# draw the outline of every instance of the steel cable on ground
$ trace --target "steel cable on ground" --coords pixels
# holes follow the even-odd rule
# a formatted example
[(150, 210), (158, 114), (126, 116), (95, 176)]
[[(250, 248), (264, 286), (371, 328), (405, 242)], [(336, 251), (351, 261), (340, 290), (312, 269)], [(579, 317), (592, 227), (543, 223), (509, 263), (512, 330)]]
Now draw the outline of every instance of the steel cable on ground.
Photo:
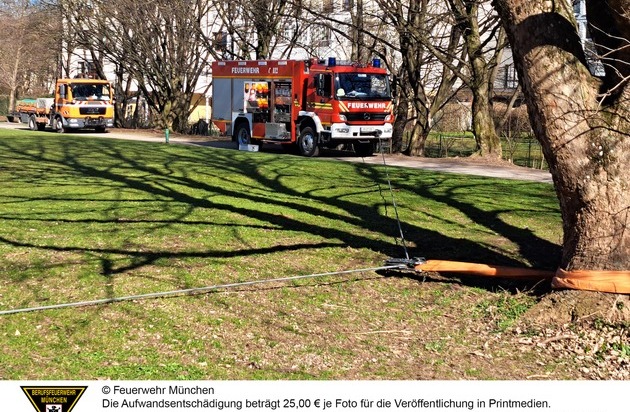
[[(211, 292), (217, 290), (234, 288), (276, 282), (284, 282), (303, 279), (371, 271), (394, 269), (409, 269), (409, 256), (395, 199), (384, 152), (382, 142), (379, 142), (380, 151), (382, 156), (387, 181), (391, 197), (402, 245), (407, 262), (402, 263), (388, 264), (384, 266), (376, 267), (355, 269), (306, 275), (249, 281), (192, 288), (125, 296), (119, 297), (58, 304), (6, 310), (0, 311), (0, 316), (21, 313), (57, 309), (91, 306), (129, 301), (178, 296), (195, 295)], [(377, 182), (381, 196), (385, 202), (380, 183)], [(398, 242), (395, 237), (396, 245)]]
[(0, 311), (0, 316), (21, 313), (66, 308), (92, 306), (137, 300), (143, 300), (155, 298), (192, 295), (197, 295), (223, 289), (228, 289), (261, 284), (277, 282), (284, 282), (312, 278), (340, 275), (363, 272), (393, 269), (399, 269), (407, 267), (406, 265), (397, 264), (377, 267), (354, 269), (305, 275), (248, 281), (193, 288), (133, 295), (111, 298), (75, 302), (33, 307), (14, 309)]
[[(379, 140), (379, 150), (381, 154), (384, 167), (385, 171), (386, 178), (388, 185), (392, 201), (392, 205), (394, 209), (396, 219), (401, 239), (401, 245), (403, 249), (406, 259), (409, 260), (410, 259), (400, 219), (397, 204), (395, 199), (387, 164), (383, 147), (382, 140)], [(377, 180), (380, 193), (385, 203), (385, 199), (382, 193), (380, 185)], [(395, 243), (398, 244), (398, 241), (395, 237)], [(385, 209), (387, 214), (387, 207), (386, 209)]]

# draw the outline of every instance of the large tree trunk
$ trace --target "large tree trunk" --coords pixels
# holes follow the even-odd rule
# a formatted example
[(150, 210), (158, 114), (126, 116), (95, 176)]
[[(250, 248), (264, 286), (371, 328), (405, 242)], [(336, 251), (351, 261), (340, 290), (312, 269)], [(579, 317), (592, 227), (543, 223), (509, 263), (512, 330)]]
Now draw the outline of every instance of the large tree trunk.
[(181, 91), (175, 91), (169, 98), (162, 107), (158, 121), (159, 126), (162, 128), (167, 128), (170, 130), (178, 132), (187, 132), (188, 122), (188, 117), (190, 113), (190, 97)]
[(401, 94), (395, 107), (396, 114), (395, 119), (393, 127), (393, 133), (392, 140), (391, 144), (392, 152), (397, 153), (401, 153), (403, 149), (404, 137), (406, 126), (408, 122), (408, 118), (409, 106), (407, 99)]
[(404, 152), (405, 155), (412, 156), (424, 156), (425, 146), (426, 140), (429, 134), (430, 128), (424, 127), (420, 122), (416, 122), (411, 130), (409, 139), (409, 143), (407, 147)]
[(484, 42), (481, 36), (489, 34), (480, 28), (479, 4), (478, 0), (450, 0), (451, 10), (455, 17), (456, 25), (461, 30), (470, 63), (470, 79), (467, 84), (471, 89), (473, 95), (472, 108), (472, 126), (478, 150), (477, 154), (484, 157), (496, 159), (502, 159), (502, 149), (500, 140), (495, 128), (493, 119), (491, 102), (492, 96), (491, 80), (496, 62), (503, 48), (504, 35), (501, 31), (496, 38), (496, 45), (490, 57), (488, 50), (484, 50)]
[(367, 60), (366, 56), (369, 52), (366, 47), (364, 40), (364, 17), (363, 0), (355, 0), (354, 9), (351, 13), (352, 23), (353, 27), (351, 28), (352, 32), (351, 53), (351, 60), (359, 62), (366, 62)]
[(8, 81), (9, 87), (9, 104), (8, 109), (9, 113), (13, 112), (17, 103), (18, 83), (21, 65), (23, 64), (22, 60), (24, 48), (26, 47), (22, 39), (25, 34), (24, 22), (19, 22), (17, 28), (19, 39), (16, 43), (15, 52), (13, 57), (14, 61)]
[[(553, 2), (538, 0), (493, 0), (509, 37), (535, 135), (541, 144), (552, 174), (562, 213), (564, 237), (561, 265), (565, 270), (630, 270), (630, 167), (630, 121), (630, 89), (628, 83), (628, 58), (622, 69), (610, 70), (626, 80), (614, 84), (600, 80), (589, 72), (577, 32), (570, 2)], [(627, 45), (630, 38), (619, 37), (621, 30), (611, 32), (611, 28), (630, 27), (630, 22), (621, 5), (628, 6), (628, 0), (610, 0), (606, 2), (597, 2), (600, 14), (617, 16), (618, 21), (596, 26), (616, 36)], [(597, 15), (589, 15), (590, 24), (597, 22)], [(607, 6), (618, 7), (615, 11), (605, 10)]]
[(10, 83), (9, 99), (9, 103), (8, 108), (9, 113), (14, 112), (17, 100), (18, 80), (20, 62), (21, 50), (22, 48), (20, 44), (17, 49), (15, 58), (15, 62), (9, 83)]
[(494, 121), (492, 115), (492, 108), (490, 102), (490, 93), (487, 81), (482, 81), (477, 87), (473, 88), (472, 115), (472, 123), (473, 131), (478, 148), (478, 154), (484, 157), (496, 159), (501, 159), (502, 155), (502, 148), (500, 139), (496, 131)]

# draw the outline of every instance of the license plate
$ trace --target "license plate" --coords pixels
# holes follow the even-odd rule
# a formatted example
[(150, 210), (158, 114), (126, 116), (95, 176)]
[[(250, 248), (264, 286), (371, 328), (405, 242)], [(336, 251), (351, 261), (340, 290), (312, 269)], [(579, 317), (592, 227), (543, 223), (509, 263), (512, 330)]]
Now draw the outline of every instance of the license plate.
[(363, 133), (370, 132), (374, 132), (376, 129), (373, 127), (361, 127), (360, 131)]

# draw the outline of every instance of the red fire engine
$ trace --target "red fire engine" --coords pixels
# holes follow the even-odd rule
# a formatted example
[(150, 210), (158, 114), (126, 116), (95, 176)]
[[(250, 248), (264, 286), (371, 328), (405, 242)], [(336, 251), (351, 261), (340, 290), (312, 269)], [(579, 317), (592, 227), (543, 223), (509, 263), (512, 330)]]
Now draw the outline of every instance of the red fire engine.
[(212, 120), (218, 128), (242, 145), (269, 143), (296, 145), (303, 156), (317, 156), (321, 147), (335, 147), (341, 144), (351, 144), (358, 155), (368, 156), (373, 154), (377, 140), (391, 138), (393, 120), (391, 91), (387, 73), (378, 60), (366, 65), (338, 62), (333, 58), (322, 60), (217, 61), (212, 63), (213, 85)]

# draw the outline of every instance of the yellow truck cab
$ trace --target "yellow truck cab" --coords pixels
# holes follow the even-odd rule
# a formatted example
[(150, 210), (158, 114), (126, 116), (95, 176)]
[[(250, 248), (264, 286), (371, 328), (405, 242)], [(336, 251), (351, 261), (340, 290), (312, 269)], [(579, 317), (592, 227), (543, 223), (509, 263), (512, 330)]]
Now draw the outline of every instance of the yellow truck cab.
[(57, 79), (54, 98), (41, 98), (33, 99), (19, 103), (16, 108), (16, 114), (22, 122), (28, 122), (30, 130), (43, 130), (48, 126), (61, 133), (69, 129), (79, 129), (92, 128), (99, 132), (104, 132), (106, 128), (114, 126), (114, 112), (113, 91), (110, 82), (105, 80), (85, 79)]

